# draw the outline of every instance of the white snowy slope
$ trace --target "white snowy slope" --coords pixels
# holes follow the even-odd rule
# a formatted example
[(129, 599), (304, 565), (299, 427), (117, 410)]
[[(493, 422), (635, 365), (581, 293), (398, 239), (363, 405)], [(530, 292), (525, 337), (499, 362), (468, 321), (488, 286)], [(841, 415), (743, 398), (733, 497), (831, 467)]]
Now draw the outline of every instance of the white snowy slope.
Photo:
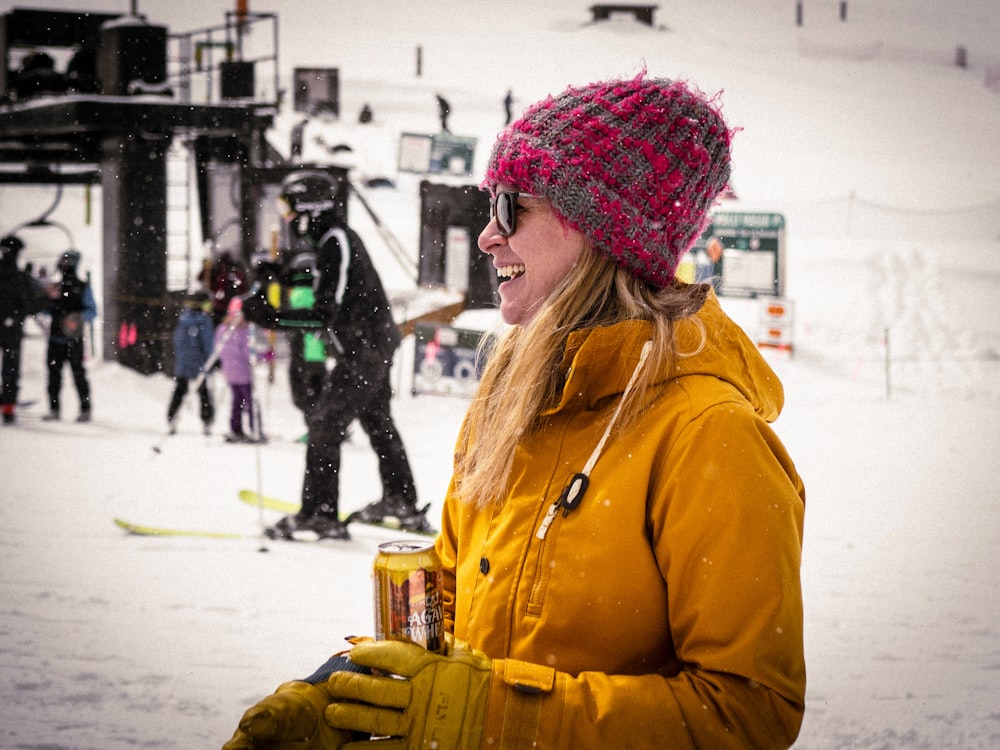
[[(415, 248), (419, 227), (417, 177), (394, 173), (398, 133), (436, 129), (435, 91), (451, 98), (453, 132), (476, 136), (479, 170), (502, 119), (502, 97), (511, 87), (521, 107), (572, 82), (639, 72), (692, 79), (707, 91), (719, 90), (737, 135), (733, 185), (740, 199), (725, 209), (779, 211), (788, 221), (787, 297), (795, 303), (794, 352), (767, 354), (785, 385), (787, 407), (775, 426), (804, 475), (808, 492), (803, 569), (809, 683), (805, 721), (796, 747), (808, 750), (988, 749), (1000, 746), (1000, 498), (994, 468), (1000, 445), (1000, 252), (1000, 92), (990, 87), (1000, 71), (1000, 11), (991, 0), (969, 0), (956, 9), (930, 0), (851, 0), (847, 23), (837, 20), (838, 2), (807, 2), (801, 29), (788, 0), (685, 2), (661, 4), (654, 30), (624, 20), (591, 26), (586, 3), (438, 3), (417, 12), (404, 0), (376, 0), (364, 5), (279, 2), (284, 64), (340, 67), (344, 113), (370, 102), (377, 121), (366, 130), (345, 119), (314, 126), (327, 142), (352, 143), (358, 175), (386, 175), (398, 186), (370, 191), (372, 204), (406, 247)], [(303, 422), (290, 403), (284, 360), (271, 381), (261, 365), (256, 384), (271, 441), (262, 447), (223, 444), (227, 389), (215, 379), (220, 417), (214, 437), (202, 437), (193, 401), (183, 407), (179, 435), (163, 440), (170, 378), (140, 375), (98, 358), (89, 362), (95, 420), (78, 426), (69, 372), (63, 387), (64, 422), (41, 422), (46, 403), (43, 335), (29, 320), (18, 424), (0, 430), (0, 747), (15, 750), (185, 750), (220, 746), (244, 709), (286, 679), (306, 676), (350, 634), (371, 632), (370, 564), (384, 531), (357, 528), (350, 543), (261, 544), (260, 525), (276, 517), (238, 502), (241, 487), (296, 500), (304, 467)], [(452, 445), (467, 401), (410, 394), (414, 343), (408, 339), (396, 357), (394, 410), (412, 461), (421, 498), (437, 516), (449, 476)], [(89, 270), (100, 277), (100, 191), (88, 215), (82, 189), (69, 188), (52, 217), (69, 228)], [(378, 493), (374, 457), (362, 435), (345, 446), (342, 496), (347, 511)], [(181, 30), (220, 22), (229, 2), (207, 0), (142, 7), (154, 19)], [(0, 233), (39, 214), (53, 200), (51, 189), (0, 190)], [(394, 295), (413, 291), (362, 209), (351, 210)], [(244, 535), (238, 538), (130, 537), (111, 523), (114, 516), (143, 524)], [(33, 229), (24, 257), (51, 266), (66, 238)], [(757, 307), (746, 300), (725, 299), (729, 312), (756, 336)], [(284, 145), (293, 115), (278, 121), (274, 144)], [(26, 3), (107, 10), (108, 3)], [(425, 75), (414, 77), (413, 51), (422, 46)], [(953, 66), (958, 46), (968, 50), (968, 68)]]

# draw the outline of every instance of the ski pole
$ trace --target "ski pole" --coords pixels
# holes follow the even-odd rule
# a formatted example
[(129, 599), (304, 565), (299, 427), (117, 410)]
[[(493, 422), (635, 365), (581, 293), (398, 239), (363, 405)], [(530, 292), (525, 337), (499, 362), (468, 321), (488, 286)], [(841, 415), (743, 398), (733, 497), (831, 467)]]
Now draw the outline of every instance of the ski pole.
[(167, 439), (171, 434), (168, 432), (161, 436), (157, 441), (152, 447), (153, 453), (160, 454), (165, 443)]
[(252, 368), (251, 393), (250, 400), (251, 415), (253, 415), (256, 436), (255, 445), (256, 482), (258, 503), (258, 516), (260, 531), (260, 545), (258, 552), (268, 552), (266, 525), (264, 515), (262, 476), (262, 467), (261, 444), (264, 439), (259, 402), (256, 393), (256, 370)]
[(205, 380), (216, 362), (219, 358), (223, 349), (228, 341), (232, 336), (237, 326), (237, 320), (234, 320), (227, 325), (219, 341), (213, 349), (209, 357), (201, 369), (198, 376), (193, 385), (193, 389), (196, 393)]

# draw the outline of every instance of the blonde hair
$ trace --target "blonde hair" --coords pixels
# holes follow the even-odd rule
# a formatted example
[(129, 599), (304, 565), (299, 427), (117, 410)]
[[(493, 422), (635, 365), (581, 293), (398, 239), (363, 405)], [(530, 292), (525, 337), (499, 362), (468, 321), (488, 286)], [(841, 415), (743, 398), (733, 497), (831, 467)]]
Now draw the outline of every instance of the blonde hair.
[[(516, 446), (523, 436), (540, 427), (540, 414), (560, 399), (565, 374), (560, 367), (569, 334), (579, 329), (611, 325), (628, 320), (647, 320), (651, 325), (651, 348), (648, 361), (660, 364), (694, 352), (678, 352), (674, 334), (674, 322), (697, 314), (708, 295), (709, 285), (688, 285), (678, 281), (663, 289), (652, 288), (602, 254), (585, 245), (578, 262), (526, 327), (513, 326), (489, 351), (480, 353), (488, 358), (477, 394), (466, 416), (455, 461), (455, 486), (462, 501), (482, 506), (504, 501)], [(646, 400), (645, 395), (663, 364), (643, 367), (615, 428), (625, 428), (638, 416)]]

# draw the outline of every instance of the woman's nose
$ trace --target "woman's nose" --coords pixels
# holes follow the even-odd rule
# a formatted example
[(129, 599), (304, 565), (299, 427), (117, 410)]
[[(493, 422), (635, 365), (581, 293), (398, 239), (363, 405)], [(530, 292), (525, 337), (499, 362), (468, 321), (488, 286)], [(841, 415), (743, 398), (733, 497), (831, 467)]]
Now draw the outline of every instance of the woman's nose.
[(507, 239), (499, 233), (495, 218), (491, 218), (480, 233), (477, 242), (479, 248), (483, 253), (491, 254), (497, 246)]

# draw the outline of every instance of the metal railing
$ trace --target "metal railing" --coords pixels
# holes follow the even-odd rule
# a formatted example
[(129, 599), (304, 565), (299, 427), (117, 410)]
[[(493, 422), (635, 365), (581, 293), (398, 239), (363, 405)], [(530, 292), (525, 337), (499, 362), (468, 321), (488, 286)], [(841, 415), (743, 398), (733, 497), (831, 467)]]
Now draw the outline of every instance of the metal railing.
[[(262, 106), (278, 107), (280, 99), (278, 53), (278, 16), (273, 13), (249, 13), (226, 12), (225, 24), (168, 35), (168, 62), (167, 82), (175, 91), (179, 101), (186, 104), (213, 104), (236, 98), (245, 103), (248, 99)], [(249, 96), (224, 96), (225, 76), (245, 74), (248, 69), (252, 78), (252, 91)], [(247, 81), (237, 81), (235, 85), (239, 90)]]

